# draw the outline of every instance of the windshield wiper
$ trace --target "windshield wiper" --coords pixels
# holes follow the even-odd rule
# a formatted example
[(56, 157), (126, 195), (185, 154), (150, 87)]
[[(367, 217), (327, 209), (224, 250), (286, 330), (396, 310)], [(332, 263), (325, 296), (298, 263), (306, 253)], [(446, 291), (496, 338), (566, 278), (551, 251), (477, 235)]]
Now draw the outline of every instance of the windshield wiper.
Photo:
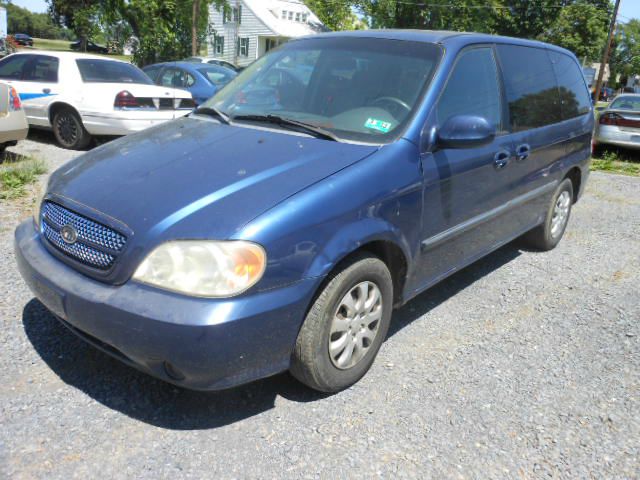
[(329, 131), (317, 126), (296, 120), (278, 116), (271, 114), (266, 115), (239, 115), (231, 117), (231, 120), (236, 120), (253, 121), (271, 123), (283, 127), (292, 127), (293, 130), (302, 131), (315, 137), (333, 141), (340, 142), (340, 139), (335, 135)]
[(230, 120), (228, 115), (218, 109), (214, 107), (208, 106), (210, 107), (200, 107), (195, 109), (191, 114), (198, 114), (211, 116), (219, 119), (222, 123), (226, 124), (230, 124)]

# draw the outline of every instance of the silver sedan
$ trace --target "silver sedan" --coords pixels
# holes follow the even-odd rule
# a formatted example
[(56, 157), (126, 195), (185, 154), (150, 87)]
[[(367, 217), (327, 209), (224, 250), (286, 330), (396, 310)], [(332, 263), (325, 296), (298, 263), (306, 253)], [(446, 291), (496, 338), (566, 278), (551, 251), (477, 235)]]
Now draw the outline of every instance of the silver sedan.
[(595, 129), (594, 140), (594, 147), (598, 147), (602, 145), (613, 145), (621, 147), (636, 149), (640, 149), (640, 94), (624, 94), (615, 98), (606, 108), (602, 110)]

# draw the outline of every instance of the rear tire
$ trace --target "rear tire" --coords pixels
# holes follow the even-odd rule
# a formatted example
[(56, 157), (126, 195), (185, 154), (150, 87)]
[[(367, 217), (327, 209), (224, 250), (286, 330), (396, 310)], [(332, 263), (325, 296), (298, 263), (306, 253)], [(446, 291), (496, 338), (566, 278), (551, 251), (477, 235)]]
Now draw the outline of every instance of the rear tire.
[(299, 333), (292, 359), (291, 372), (298, 380), (313, 389), (324, 392), (337, 392), (355, 384), (370, 368), (387, 334), (391, 318), (393, 299), (393, 285), (391, 275), (385, 263), (373, 255), (359, 254), (343, 264), (339, 272), (330, 277), (310, 309)]
[(91, 141), (91, 136), (86, 130), (78, 114), (72, 108), (60, 108), (55, 113), (53, 117), (53, 131), (59, 145), (66, 149), (77, 150), (81, 150), (87, 147)]
[(572, 205), (574, 200), (573, 185), (570, 179), (564, 179), (560, 184), (554, 193), (552, 200), (547, 211), (544, 223), (530, 231), (523, 236), (523, 240), (530, 246), (541, 251), (549, 251), (556, 247), (562, 238), (567, 227), (571, 212)]

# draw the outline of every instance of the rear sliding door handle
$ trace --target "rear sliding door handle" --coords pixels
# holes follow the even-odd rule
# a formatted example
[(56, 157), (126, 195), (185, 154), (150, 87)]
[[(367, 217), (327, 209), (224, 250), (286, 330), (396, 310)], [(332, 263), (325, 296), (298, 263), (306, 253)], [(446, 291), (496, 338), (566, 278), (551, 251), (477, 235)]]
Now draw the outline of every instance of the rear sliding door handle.
[(531, 150), (529, 145), (527, 144), (523, 144), (519, 146), (518, 146), (516, 150), (516, 157), (518, 161), (522, 161), (526, 160), (529, 156)]
[(499, 150), (494, 157), (494, 168), (498, 170), (502, 169), (508, 165), (511, 154), (508, 150)]

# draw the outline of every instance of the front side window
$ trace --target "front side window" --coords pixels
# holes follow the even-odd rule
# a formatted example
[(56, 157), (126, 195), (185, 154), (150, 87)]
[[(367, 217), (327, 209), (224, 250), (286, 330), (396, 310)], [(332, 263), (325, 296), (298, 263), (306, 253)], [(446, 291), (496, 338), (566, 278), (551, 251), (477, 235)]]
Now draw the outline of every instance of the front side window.
[(18, 55), (6, 58), (0, 62), (0, 78), (4, 79), (52, 83), (56, 83), (58, 79), (59, 58), (55, 57), (42, 55), (34, 55), (28, 54), (26, 55)]
[(559, 122), (562, 118), (557, 84), (552, 65), (546, 50), (540, 48), (511, 45), (498, 45), (497, 48), (502, 68), (509, 110), (511, 129), (515, 132), (536, 128)]
[(82, 79), (85, 83), (121, 83), (144, 84), (152, 84), (151, 79), (142, 71), (133, 65), (128, 63), (116, 61), (89, 58), (85, 59), (77, 59), (76, 63), (80, 72)]
[(497, 131), (501, 131), (502, 108), (497, 69), (492, 49), (488, 48), (473, 48), (462, 53), (457, 60), (442, 95), (439, 100), (437, 110), (438, 122), (441, 126), (451, 117), (459, 115), (473, 115), (485, 118)]
[(177, 68), (166, 68), (161, 75), (159, 84), (166, 87), (175, 88), (187, 88), (195, 84), (195, 80), (193, 76), (184, 70)]
[(0, 61), (0, 78), (10, 80), (21, 80), (22, 78), (23, 67), (31, 55), (13, 55), (15, 56), (8, 57)]
[(557, 80), (560, 99), (562, 116), (563, 120), (577, 117), (591, 112), (591, 102), (589, 93), (585, 84), (583, 74), (575, 60), (568, 55), (553, 51), (549, 53)]
[(435, 44), (372, 38), (310, 38), (289, 42), (268, 53), (249, 66), (234, 80), (205, 104), (215, 107), (232, 117), (276, 115), (311, 124), (330, 131), (343, 140), (376, 143), (389, 143), (398, 137), (418, 106), (422, 94), (430, 82), (441, 55), (441, 48)]

